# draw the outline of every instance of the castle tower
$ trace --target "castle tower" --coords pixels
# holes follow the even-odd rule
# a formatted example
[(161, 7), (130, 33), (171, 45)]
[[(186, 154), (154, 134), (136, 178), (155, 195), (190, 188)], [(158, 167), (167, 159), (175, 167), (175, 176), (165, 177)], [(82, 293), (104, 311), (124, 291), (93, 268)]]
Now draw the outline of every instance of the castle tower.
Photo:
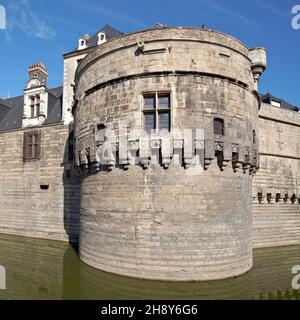
[(184, 281), (220, 279), (240, 275), (250, 270), (252, 266), (252, 178), (259, 167), (258, 142), (258, 111), (261, 103), (257, 91), (257, 72), (251, 57), (265, 57), (262, 48), (257, 56), (239, 41), (227, 35), (206, 29), (160, 27), (155, 29), (130, 34), (103, 44), (84, 59), (77, 69), (75, 83), (76, 87), (74, 112), (77, 162), (82, 171), (81, 204), (80, 255), (83, 261), (98, 269), (129, 276), (151, 279)]

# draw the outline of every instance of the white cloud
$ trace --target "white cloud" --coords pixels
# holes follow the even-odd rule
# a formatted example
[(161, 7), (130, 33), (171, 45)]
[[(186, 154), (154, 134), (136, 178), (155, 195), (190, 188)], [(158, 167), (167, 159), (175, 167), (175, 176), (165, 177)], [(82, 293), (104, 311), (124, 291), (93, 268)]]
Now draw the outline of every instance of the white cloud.
[(262, 9), (264, 9), (270, 12), (271, 13), (284, 18), (290, 18), (290, 12), (286, 12), (282, 11), (276, 7), (276, 3), (274, 0), (271, 5), (271, 3), (267, 1), (258, 0), (254, 0), (255, 4)]
[(12, 0), (8, 6), (7, 22), (8, 32), (20, 31), (30, 36), (35, 37), (41, 39), (51, 39), (55, 38), (56, 34), (54, 30), (35, 12), (29, 0), (18, 0), (20, 1)]
[(232, 11), (232, 10), (227, 8), (227, 7), (222, 5), (216, 1), (206, 0), (199, 0), (199, 2), (200, 2), (211, 8), (216, 10), (223, 14), (231, 16), (236, 19), (237, 19), (250, 26), (255, 28), (259, 28), (259, 26), (254, 22), (245, 16), (237, 12)]
[[(98, 4), (96, 5), (92, 3), (82, 0), (72, 0), (71, 5), (75, 8), (91, 13), (97, 13), (103, 16), (105, 16), (109, 18), (115, 19), (123, 23), (125, 23), (136, 26), (144, 28), (149, 27), (144, 23), (131, 17), (125, 13), (124, 12), (120, 12), (114, 11), (108, 8), (103, 7), (103, 5)], [(66, 1), (69, 2), (68, 0)]]

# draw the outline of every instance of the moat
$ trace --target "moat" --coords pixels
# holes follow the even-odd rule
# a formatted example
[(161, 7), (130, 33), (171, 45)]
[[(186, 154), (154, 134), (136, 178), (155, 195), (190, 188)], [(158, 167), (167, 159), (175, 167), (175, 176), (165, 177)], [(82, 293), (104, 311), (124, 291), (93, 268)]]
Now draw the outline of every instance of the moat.
[(0, 264), (6, 268), (6, 290), (0, 290), (0, 299), (53, 299), (57, 300), (66, 299), (95, 299), (99, 300), (134, 299), (234, 299), (279, 299), (300, 300), (300, 291), (293, 290), (291, 284), (293, 276), (291, 272), (293, 266), (300, 263), (300, 246), (280, 247), (255, 250), (254, 255), (254, 266), (251, 272), (237, 278), (220, 281), (193, 283), (176, 283), (138, 280), (105, 273), (91, 268), (79, 260), (76, 249), (67, 243), (44, 240), (23, 238), (12, 236), (0, 235)]

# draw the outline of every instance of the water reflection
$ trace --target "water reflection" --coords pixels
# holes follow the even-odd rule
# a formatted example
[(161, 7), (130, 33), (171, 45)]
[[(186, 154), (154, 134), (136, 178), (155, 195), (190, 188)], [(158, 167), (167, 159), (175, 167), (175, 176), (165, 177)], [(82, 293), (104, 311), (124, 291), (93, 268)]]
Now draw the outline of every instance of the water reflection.
[(107, 299), (239, 299), (300, 299), (300, 291), (292, 290), (291, 285), (293, 276), (291, 272), (293, 266), (300, 263), (300, 246), (262, 249), (254, 251), (254, 267), (252, 271), (243, 276), (228, 280), (197, 283), (174, 283), (138, 280), (105, 273), (91, 268), (80, 261), (74, 248), (65, 243), (0, 235), (0, 264), (6, 268), (6, 290), (0, 290), (0, 299)]

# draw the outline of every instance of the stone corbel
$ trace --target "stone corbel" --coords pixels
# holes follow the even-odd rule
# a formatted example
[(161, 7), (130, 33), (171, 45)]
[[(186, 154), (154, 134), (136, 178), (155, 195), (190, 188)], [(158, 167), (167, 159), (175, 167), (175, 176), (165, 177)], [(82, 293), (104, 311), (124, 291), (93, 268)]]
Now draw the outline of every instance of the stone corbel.
[(138, 153), (140, 145), (139, 144), (140, 131), (138, 129), (134, 129), (129, 136), (128, 142), (129, 154), (129, 164), (132, 165), (137, 165), (139, 164), (139, 160)]
[(244, 147), (245, 153), (245, 162), (243, 164), (243, 172), (246, 173), (247, 173), (247, 172), (250, 168), (249, 152), (249, 147)]
[(283, 198), (281, 192), (280, 192), (276, 193), (276, 195), (275, 202), (279, 204), (283, 202)]
[(184, 140), (181, 131), (177, 130), (174, 130), (172, 133), (173, 139), (173, 143), (174, 153), (173, 162), (175, 165), (179, 165), (181, 166), (183, 162), (183, 156)]
[(215, 157), (215, 144), (214, 140), (207, 138), (209, 139), (205, 139), (205, 169), (206, 171), (211, 164)]
[(263, 191), (259, 192), (258, 193), (258, 200), (259, 204), (264, 204), (266, 199), (265, 195), (264, 195)]
[(129, 162), (130, 165), (138, 165), (139, 163), (139, 159), (137, 154), (139, 150), (139, 140), (133, 140), (129, 141), (129, 151), (130, 155)]
[(94, 173), (96, 173), (100, 171), (100, 164), (97, 160), (97, 156), (96, 155), (97, 151), (97, 147), (95, 146), (91, 148), (90, 160), (91, 162), (91, 168)]
[(205, 141), (205, 137), (204, 130), (202, 129), (198, 129), (196, 130), (195, 147), (195, 151), (197, 159), (196, 160), (197, 164), (201, 165), (204, 169), (204, 161), (205, 163), (204, 157)]
[(166, 134), (162, 135), (161, 145), (162, 163), (162, 164), (166, 170), (168, 168), (171, 164), (173, 152), (173, 147), (172, 140), (170, 134)]
[(239, 150), (237, 154), (238, 154), (237, 160), (233, 165), (234, 171), (237, 172), (238, 172), (240, 168), (242, 168), (244, 162), (245, 164), (245, 147), (240, 145), (239, 146)]
[(256, 172), (259, 170), (260, 166), (260, 155), (259, 150), (255, 149), (254, 152), (254, 159)]
[(105, 165), (109, 167), (110, 168), (116, 165), (116, 148), (115, 144), (109, 143), (111, 142), (106, 141), (105, 143), (97, 147), (96, 158), (97, 162), (101, 165)]
[(89, 168), (89, 148), (85, 148), (87, 149), (80, 150), (79, 153), (79, 158), (80, 166), (82, 170), (83, 173), (87, 173)]
[(254, 151), (252, 146), (250, 146), (249, 149), (249, 162), (250, 166), (249, 170), (249, 174), (252, 175), (256, 172), (256, 165), (254, 157), (255, 155), (254, 156)]
[(160, 163), (160, 155), (161, 143), (161, 139), (159, 135), (152, 135), (150, 140), (151, 158), (151, 164), (154, 165), (159, 165)]
[(229, 164), (231, 160), (232, 162), (232, 144), (230, 142), (226, 141), (225, 141), (223, 145), (223, 161), (222, 165), (221, 170), (224, 170)]
[(275, 204), (275, 198), (273, 194), (274, 193), (268, 193), (267, 196), (267, 202), (270, 204)]
[(122, 123), (120, 124), (119, 135), (118, 149), (119, 153), (119, 164), (122, 165), (123, 165), (126, 169), (129, 164), (128, 145), (127, 132), (127, 128), (126, 123)]
[(194, 145), (193, 135), (193, 131), (189, 129), (185, 129), (184, 132), (184, 164), (186, 168), (190, 168), (188, 167), (192, 164), (194, 156), (194, 148), (193, 143)]
[(151, 153), (149, 141), (149, 139), (146, 135), (145, 137), (141, 137), (139, 140), (140, 162), (142, 166), (146, 169), (150, 166)]
[(224, 148), (224, 142), (222, 141), (215, 141), (215, 151), (218, 152), (223, 152)]

